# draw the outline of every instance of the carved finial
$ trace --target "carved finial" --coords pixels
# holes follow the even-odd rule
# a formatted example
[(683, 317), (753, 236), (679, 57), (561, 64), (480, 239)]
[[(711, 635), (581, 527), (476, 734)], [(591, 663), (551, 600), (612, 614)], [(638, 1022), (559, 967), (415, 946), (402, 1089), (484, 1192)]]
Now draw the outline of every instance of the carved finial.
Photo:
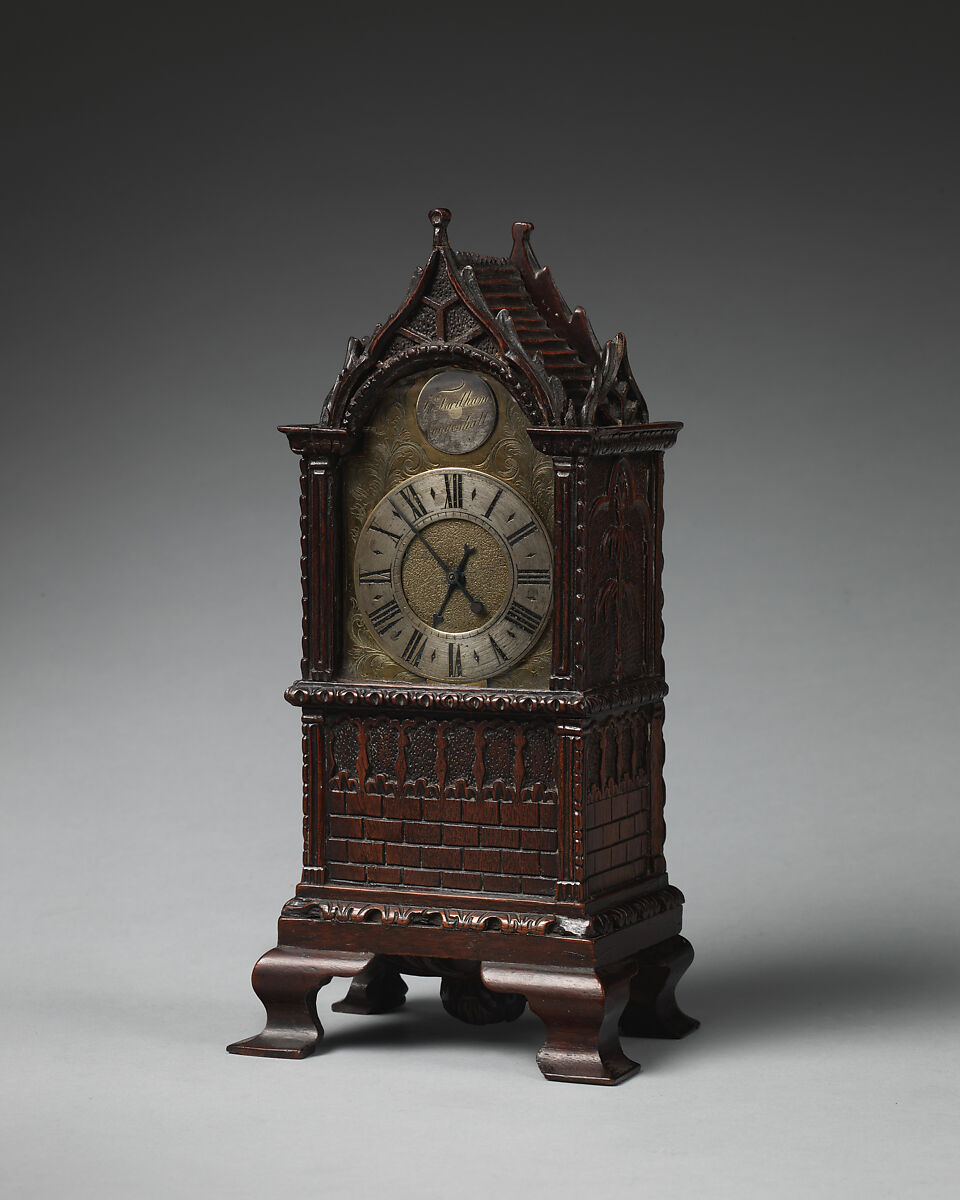
[(530, 222), (518, 221), (513, 224), (512, 231), (513, 242), (515, 248), (520, 245), (529, 241), (529, 234), (533, 231), (534, 225)]
[(435, 247), (448, 245), (447, 228), (452, 216), (450, 210), (443, 208), (431, 209), (428, 215), (430, 221), (434, 228), (433, 242)]
[(592, 365), (600, 361), (602, 350), (582, 307), (571, 311), (555, 284), (549, 268), (541, 266), (531, 246), (529, 236), (534, 227), (531, 222), (515, 222), (512, 227), (513, 243), (510, 259), (520, 273), (530, 297), (552, 330), (573, 349), (584, 364)]

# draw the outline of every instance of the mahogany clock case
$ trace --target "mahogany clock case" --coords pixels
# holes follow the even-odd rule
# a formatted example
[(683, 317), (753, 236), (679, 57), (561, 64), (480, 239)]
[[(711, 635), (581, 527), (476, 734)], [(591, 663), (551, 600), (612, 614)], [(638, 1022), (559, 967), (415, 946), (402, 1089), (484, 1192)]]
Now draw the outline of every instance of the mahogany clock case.
[(434, 247), (400, 308), (366, 340), (350, 339), (345, 362), (316, 423), (281, 427), (301, 463), (302, 672), (285, 697), (302, 711), (304, 862), (300, 885), (280, 915), (278, 945), (256, 964), (252, 982), (268, 1013), (264, 1032), (228, 1048), (242, 1054), (300, 1058), (314, 1051), (323, 1032), (315, 1008), (317, 991), (336, 976), (352, 980), (337, 1010), (372, 1015), (404, 1004), (403, 974), (439, 975), (444, 1006), (455, 1018), (474, 1023), (515, 1019), (528, 1003), (547, 1028), (537, 1063), (548, 1079), (610, 1084), (638, 1069), (622, 1052), (619, 1034), (680, 1037), (697, 1026), (675, 1005), (674, 990), (693, 953), (681, 930), (683, 896), (668, 880), (664, 855), (664, 696), (662, 600), (663, 454), (676, 441), (680, 423), (652, 423), (629, 366), (623, 334), (601, 346), (582, 309), (571, 311), (531, 251), (529, 222), (514, 225), (512, 252), (505, 259), (457, 252), (449, 244), (447, 210), (432, 210)]

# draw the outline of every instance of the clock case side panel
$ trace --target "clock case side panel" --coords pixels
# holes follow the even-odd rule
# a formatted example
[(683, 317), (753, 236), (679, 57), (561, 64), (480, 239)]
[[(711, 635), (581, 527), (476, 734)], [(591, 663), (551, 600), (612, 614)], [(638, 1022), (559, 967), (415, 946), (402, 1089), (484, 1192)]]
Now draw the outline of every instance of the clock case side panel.
[(589, 720), (561, 729), (560, 868), (559, 896), (583, 903), (588, 911), (620, 903), (634, 891), (666, 879), (663, 762), (664, 677), (662, 604), (663, 452), (675, 439), (680, 426), (676, 425), (621, 427), (615, 430), (530, 430), (535, 445), (554, 456), (556, 471), (554, 675), (550, 686), (589, 698)]

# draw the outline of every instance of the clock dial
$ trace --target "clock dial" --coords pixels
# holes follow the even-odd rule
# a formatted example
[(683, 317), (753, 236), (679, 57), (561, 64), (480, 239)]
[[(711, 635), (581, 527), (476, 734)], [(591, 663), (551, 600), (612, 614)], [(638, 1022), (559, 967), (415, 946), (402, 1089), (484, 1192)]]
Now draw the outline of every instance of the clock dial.
[(439, 469), (425, 472), (392, 489), (374, 508), (358, 537), (354, 568), (355, 592), (361, 612), (377, 642), (390, 657), (413, 672), (429, 679), (465, 681), (494, 677), (514, 665), (535, 645), (549, 616), (552, 600), (553, 553), (548, 536), (534, 510), (513, 488), (492, 476), (476, 470)]

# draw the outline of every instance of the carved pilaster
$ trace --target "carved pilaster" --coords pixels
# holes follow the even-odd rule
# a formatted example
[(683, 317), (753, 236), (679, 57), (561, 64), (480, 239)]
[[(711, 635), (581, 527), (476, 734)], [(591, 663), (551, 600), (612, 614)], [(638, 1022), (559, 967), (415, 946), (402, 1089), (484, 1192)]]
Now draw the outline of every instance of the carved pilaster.
[(558, 878), (556, 896), (559, 901), (579, 901), (583, 899), (584, 842), (583, 835), (583, 728), (578, 724), (558, 725), (557, 734), (559, 799), (558, 814)]
[(664, 671), (663, 644), (664, 638), (662, 577), (663, 565), (663, 531), (664, 519), (663, 496), (664, 468), (662, 452), (651, 456), (653, 463), (650, 480), (651, 502), (655, 526), (655, 542), (656, 552), (651, 603), (651, 623), (653, 634), (653, 646), (650, 660), (653, 665), (653, 670), (662, 675)]
[(325, 817), (325, 753), (323, 716), (316, 714), (303, 717), (302, 724), (303, 780), (303, 856), (304, 880), (314, 883), (322, 883), (325, 879), (322, 857), (323, 836)]
[(307, 560), (310, 602), (308, 609), (308, 643), (309, 677), (318, 680), (331, 679), (338, 665), (341, 626), (340, 613), (340, 597), (342, 590), (339, 547), (339, 522), (336, 518), (339, 484), (338, 461), (326, 457), (312, 459), (307, 463), (308, 479), (307, 483), (308, 533)]
[(573, 563), (575, 543), (575, 474), (574, 459), (567, 457), (555, 458), (554, 578), (555, 584), (551, 688), (566, 689), (573, 687), (572, 636), (572, 621)]
[(651, 869), (655, 873), (665, 870), (664, 846), (666, 833), (664, 812), (665, 804), (665, 787), (663, 776), (665, 749), (663, 734), (664, 707), (661, 703), (654, 706), (650, 727), (650, 745), (649, 750), (651, 793)]
[(344, 430), (329, 430), (310, 425), (278, 427), (288, 438), (291, 447), (301, 458), (301, 571), (303, 618), (301, 675), (306, 680), (330, 680), (339, 666), (341, 624), (340, 607), (342, 592), (339, 507), (341, 459), (352, 448), (355, 439)]
[(301, 678), (308, 680), (310, 668), (310, 650), (309, 639), (310, 617), (310, 606), (308, 563), (309, 528), (308, 515), (308, 472), (306, 458), (300, 458), (300, 557), (301, 597), (301, 662), (300, 666)]

